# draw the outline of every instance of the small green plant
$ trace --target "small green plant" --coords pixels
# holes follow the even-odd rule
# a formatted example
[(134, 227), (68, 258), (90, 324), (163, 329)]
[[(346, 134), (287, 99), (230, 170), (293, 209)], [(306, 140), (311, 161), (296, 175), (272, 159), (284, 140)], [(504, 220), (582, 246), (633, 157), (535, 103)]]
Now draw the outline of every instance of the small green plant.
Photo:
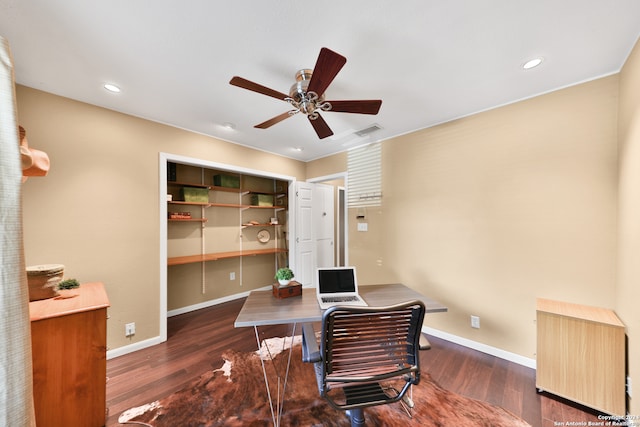
[(275, 275), (275, 279), (280, 280), (290, 280), (294, 277), (294, 273), (291, 269), (284, 267), (286, 268), (279, 268), (276, 273)]
[(65, 279), (58, 283), (57, 287), (59, 290), (70, 289), (75, 289), (80, 287), (80, 284), (77, 280), (72, 278), (73, 279)]

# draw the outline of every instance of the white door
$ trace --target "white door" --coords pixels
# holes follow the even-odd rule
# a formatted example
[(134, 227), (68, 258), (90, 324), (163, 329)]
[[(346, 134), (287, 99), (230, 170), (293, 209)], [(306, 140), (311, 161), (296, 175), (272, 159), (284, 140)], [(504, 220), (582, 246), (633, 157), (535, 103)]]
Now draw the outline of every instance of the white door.
[(313, 185), (305, 182), (297, 181), (295, 190), (296, 198), (296, 215), (294, 235), (296, 243), (296, 252), (294, 272), (296, 280), (304, 286), (311, 286), (315, 269), (315, 256), (313, 236), (313, 217), (312, 213)]
[(308, 182), (296, 182), (296, 214), (295, 229), (296, 251), (296, 264), (294, 270), (296, 280), (304, 286), (315, 286), (315, 271), (318, 266), (334, 266), (334, 204), (333, 187), (328, 185), (307, 183)]
[(312, 207), (315, 236), (317, 267), (331, 267), (335, 266), (335, 255), (334, 238), (335, 234), (334, 223), (334, 186), (323, 184), (314, 184), (313, 202)]

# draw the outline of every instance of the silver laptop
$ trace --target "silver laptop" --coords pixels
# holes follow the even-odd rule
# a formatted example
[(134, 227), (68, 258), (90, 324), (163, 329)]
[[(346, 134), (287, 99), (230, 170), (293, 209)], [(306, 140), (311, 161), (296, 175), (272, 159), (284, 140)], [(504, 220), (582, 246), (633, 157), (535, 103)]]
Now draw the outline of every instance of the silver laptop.
[(358, 293), (358, 287), (355, 267), (329, 267), (325, 268), (317, 268), (316, 284), (317, 298), (321, 309), (326, 309), (333, 306), (367, 306), (367, 304)]

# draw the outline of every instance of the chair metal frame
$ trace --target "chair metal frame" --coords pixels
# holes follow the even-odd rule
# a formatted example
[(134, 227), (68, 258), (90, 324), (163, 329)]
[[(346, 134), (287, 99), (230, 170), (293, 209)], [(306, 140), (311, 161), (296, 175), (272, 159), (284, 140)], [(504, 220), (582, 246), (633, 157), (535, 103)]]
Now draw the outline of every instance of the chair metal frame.
[(415, 300), (391, 306), (381, 307), (332, 307), (323, 313), (319, 348), (313, 325), (303, 324), (303, 361), (314, 363), (319, 393), (333, 407), (339, 410), (346, 410), (353, 426), (364, 426), (364, 408), (401, 401), (411, 416), (410, 409), (413, 405), (407, 393), (411, 386), (420, 382), (420, 364), (419, 351), (430, 348), (428, 342), (422, 338), (421, 331), (426, 306), (420, 301)]

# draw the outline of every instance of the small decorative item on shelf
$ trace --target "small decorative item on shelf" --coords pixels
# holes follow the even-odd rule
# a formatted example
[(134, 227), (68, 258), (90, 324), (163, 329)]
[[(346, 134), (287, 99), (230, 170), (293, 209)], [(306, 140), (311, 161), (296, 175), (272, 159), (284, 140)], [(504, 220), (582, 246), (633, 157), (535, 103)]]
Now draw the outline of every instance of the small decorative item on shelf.
[(278, 218), (276, 217), (272, 217), (274, 218), (270, 218), (270, 224), (273, 225), (277, 225), (278, 223)]
[(285, 286), (289, 284), (291, 280), (294, 276), (294, 274), (292, 270), (286, 267), (283, 267), (278, 269), (275, 275), (275, 278), (281, 286)]
[(191, 212), (169, 212), (169, 219), (192, 219)]
[(273, 199), (273, 195), (265, 194), (253, 194), (251, 197), (251, 203), (253, 206), (268, 207), (272, 207), (274, 202)]
[(261, 243), (267, 243), (271, 239), (271, 235), (269, 231), (265, 229), (261, 229), (257, 234), (257, 240)]
[(58, 295), (56, 291), (58, 283), (62, 280), (64, 272), (64, 265), (60, 264), (46, 264), (42, 265), (29, 266), (26, 268), (29, 292), (29, 300), (33, 301), (52, 298)]
[(240, 176), (235, 176), (222, 174), (218, 174), (213, 176), (213, 185), (217, 186), (229, 188), (240, 188)]
[(171, 182), (175, 182), (177, 179), (177, 164), (172, 162), (167, 162), (167, 180)]
[(80, 288), (80, 283), (76, 279), (70, 278), (72, 279), (67, 279), (60, 281), (57, 285), (57, 289), (59, 294), (59, 298), (64, 298), (62, 299), (71, 298), (78, 295), (76, 289)]
[(208, 203), (208, 188), (188, 187), (183, 187), (181, 190), (182, 195), (185, 202), (200, 203)]

